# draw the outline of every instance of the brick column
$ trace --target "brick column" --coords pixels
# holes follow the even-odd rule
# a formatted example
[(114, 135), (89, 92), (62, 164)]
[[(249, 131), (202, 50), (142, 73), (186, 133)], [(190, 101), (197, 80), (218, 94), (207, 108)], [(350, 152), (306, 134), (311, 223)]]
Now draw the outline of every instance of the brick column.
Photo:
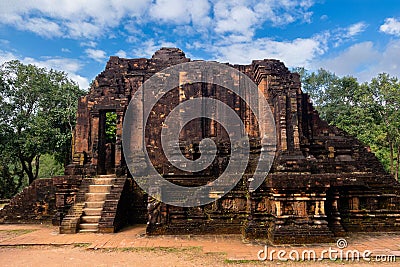
[(92, 165), (97, 166), (98, 161), (99, 143), (99, 123), (100, 121), (98, 112), (93, 112), (91, 118), (91, 141), (92, 139), (91, 147), (89, 147), (89, 153), (91, 156), (91, 161)]

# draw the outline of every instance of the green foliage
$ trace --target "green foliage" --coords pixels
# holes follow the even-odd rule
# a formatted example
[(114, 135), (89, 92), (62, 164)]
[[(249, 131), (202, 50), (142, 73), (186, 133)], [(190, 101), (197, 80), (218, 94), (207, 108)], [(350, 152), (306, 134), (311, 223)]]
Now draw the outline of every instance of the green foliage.
[(324, 95), (325, 92), (330, 91), (330, 89), (336, 86), (339, 79), (336, 75), (330, 72), (323, 69), (319, 69), (317, 73), (311, 72), (313, 73), (308, 73), (304, 68), (300, 73), (302, 80), (303, 90), (309, 94), (314, 103), (316, 107), (322, 106), (328, 101), (329, 95)]
[[(0, 155), (2, 159), (7, 159), (0, 163), (4, 170), (10, 169), (10, 162), (17, 173), (12, 176), (24, 174), (30, 183), (39, 176), (40, 156), (48, 153), (54, 155), (59, 162), (66, 163), (66, 155), (69, 155), (70, 142), (75, 120), (78, 97), (84, 93), (75, 82), (69, 79), (65, 73), (53, 70), (49, 70), (32, 65), (25, 65), (18, 61), (9, 61), (0, 66), (0, 126), (1, 148)], [(10, 180), (12, 175), (4, 173), (1, 180)]]
[(355, 78), (350, 76), (340, 77), (323, 69), (310, 73), (303, 68), (299, 68), (298, 70), (302, 80), (303, 90), (309, 94), (321, 116), (321, 118), (353, 135), (369, 146), (388, 171), (397, 178), (399, 177), (400, 137), (400, 84), (397, 78), (391, 77), (387, 74), (380, 74), (369, 83), (359, 84)]
[(117, 120), (117, 116), (116, 112), (107, 112), (106, 115), (106, 143), (115, 143), (116, 138)]
[(56, 160), (55, 161), (55, 156), (50, 154), (45, 154), (40, 157), (40, 167), (39, 171), (38, 178), (47, 178), (59, 175), (63, 175), (64, 173), (64, 168), (63, 164)]
[(12, 158), (5, 157), (1, 154), (0, 163), (0, 199), (9, 199), (18, 192), (21, 187), (26, 185), (28, 183), (24, 179), (24, 174), (17, 160), (15, 163)]

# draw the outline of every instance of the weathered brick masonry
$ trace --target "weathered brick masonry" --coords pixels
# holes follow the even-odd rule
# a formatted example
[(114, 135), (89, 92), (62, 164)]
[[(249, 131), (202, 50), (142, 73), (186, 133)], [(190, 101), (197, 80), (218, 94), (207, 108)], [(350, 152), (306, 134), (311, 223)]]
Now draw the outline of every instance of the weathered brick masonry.
[[(190, 61), (181, 50), (174, 48), (163, 48), (154, 54), (152, 58), (126, 59), (111, 56), (104, 71), (96, 77), (88, 94), (79, 100), (78, 115), (73, 144), (73, 163), (66, 168), (67, 177), (95, 177), (113, 174), (126, 180), (113, 180), (116, 186), (110, 188), (102, 209), (102, 214), (96, 229), (104, 232), (115, 231), (125, 223), (148, 222), (147, 233), (152, 234), (241, 233), (246, 237), (253, 239), (268, 239), (275, 243), (300, 243), (332, 241), (334, 237), (342, 235), (347, 231), (400, 231), (400, 185), (387, 173), (374, 155), (359, 141), (321, 120), (313, 107), (307, 94), (302, 92), (298, 74), (290, 72), (281, 61), (273, 60), (255, 60), (249, 65), (231, 65), (236, 69), (244, 73), (256, 83), (270, 105), (275, 121), (277, 133), (277, 153), (271, 170), (264, 183), (254, 192), (249, 191), (247, 182), (257, 161), (257, 149), (261, 148), (257, 141), (252, 142), (252, 154), (250, 163), (242, 179), (232, 191), (222, 198), (208, 205), (190, 208), (170, 206), (147, 197), (129, 176), (124, 159), (121, 139), (124, 114), (132, 96), (144, 82), (154, 74), (169, 66)], [(146, 128), (146, 148), (155, 167), (167, 179), (175, 183), (189, 186), (200, 185), (213, 180), (224, 170), (230, 152), (226, 133), (221, 126), (211, 120), (203, 119), (196, 120), (183, 129), (181, 151), (188, 158), (196, 159), (199, 155), (197, 149), (200, 140), (205, 137), (214, 138), (218, 148), (217, 159), (209, 169), (199, 173), (183, 173), (170, 166), (160, 148), (160, 130), (164, 119), (170, 110), (180, 102), (193, 97), (214, 97), (228, 104), (243, 120), (250, 137), (256, 140), (258, 130), (254, 117), (240, 98), (228, 90), (211, 84), (188, 84), (169, 93), (157, 104)], [(88, 195), (90, 185), (83, 183), (78, 193), (72, 189), (79, 183), (59, 183), (55, 191), (58, 212), (55, 221), (60, 223), (70, 208), (65, 199), (80, 193)], [(116, 114), (116, 139), (111, 143), (107, 143), (106, 132), (106, 115), (109, 111)], [(83, 197), (80, 202), (82, 207), (69, 212), (69, 221), (80, 220), (87, 198)], [(61, 228), (66, 232), (76, 232), (80, 228), (72, 223), (72, 228)], [(98, 190), (97, 186), (90, 190)]]

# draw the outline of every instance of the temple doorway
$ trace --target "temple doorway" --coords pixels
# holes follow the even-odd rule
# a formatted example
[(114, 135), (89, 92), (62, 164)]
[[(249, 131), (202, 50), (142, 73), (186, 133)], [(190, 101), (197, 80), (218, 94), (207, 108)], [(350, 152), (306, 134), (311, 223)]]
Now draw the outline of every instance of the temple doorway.
[(99, 114), (99, 131), (98, 154), (98, 174), (102, 175), (105, 174), (115, 174), (115, 149), (116, 139), (117, 119), (117, 115), (115, 110), (102, 110)]

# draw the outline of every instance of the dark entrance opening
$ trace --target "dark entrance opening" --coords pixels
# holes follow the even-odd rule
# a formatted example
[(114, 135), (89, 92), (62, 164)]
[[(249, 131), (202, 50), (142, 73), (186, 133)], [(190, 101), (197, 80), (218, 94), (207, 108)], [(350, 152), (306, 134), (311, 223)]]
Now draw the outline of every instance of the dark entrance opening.
[(99, 118), (99, 132), (98, 155), (98, 174), (115, 174), (115, 153), (116, 135), (117, 115), (115, 110), (104, 110), (100, 111)]

